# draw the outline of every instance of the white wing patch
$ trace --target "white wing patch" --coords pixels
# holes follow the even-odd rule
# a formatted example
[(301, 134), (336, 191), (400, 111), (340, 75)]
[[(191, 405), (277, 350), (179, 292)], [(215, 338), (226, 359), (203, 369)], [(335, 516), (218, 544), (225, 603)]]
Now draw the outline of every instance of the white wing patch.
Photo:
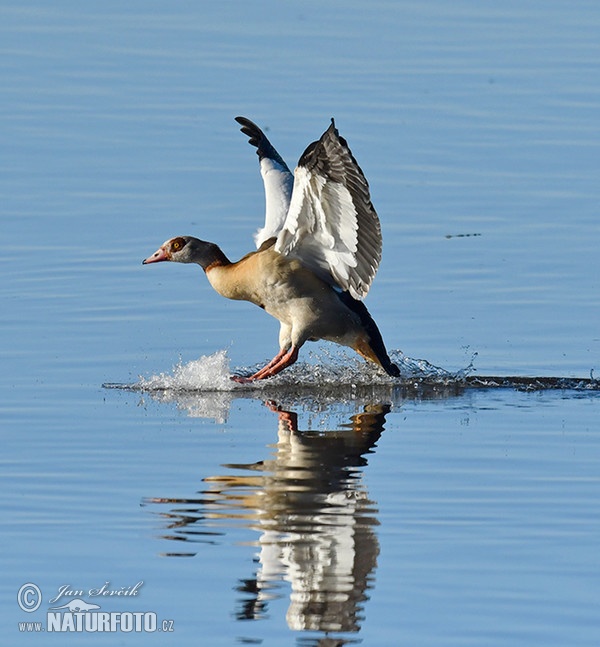
[(282, 228), (289, 208), (294, 178), (288, 168), (280, 165), (275, 160), (264, 157), (260, 162), (260, 171), (264, 182), (266, 206), (265, 219), (265, 226), (257, 231), (254, 238), (257, 249), (268, 239), (277, 235)]
[[(342, 184), (313, 173), (304, 167), (300, 166), (295, 169), (293, 191), (286, 221), (277, 238), (275, 250), (285, 255), (297, 257), (308, 267), (326, 281), (348, 291), (354, 298), (363, 299), (371, 285), (356, 275), (358, 243), (358, 214), (348, 188)], [(376, 270), (378, 259), (374, 259), (371, 268), (373, 276)]]
[(266, 204), (265, 225), (254, 237), (257, 248), (270, 238), (276, 237), (275, 250), (284, 255), (295, 257), (324, 280), (359, 300), (365, 297), (375, 276), (381, 257), (381, 232), (379, 220), (371, 202), (368, 183), (344, 139), (340, 137), (332, 118), (331, 125), (318, 141), (311, 144), (304, 152), (293, 175), (260, 128), (244, 117), (236, 117), (242, 132), (249, 137), (249, 143), (257, 148), (265, 191)]
[(356, 267), (357, 233), (356, 214), (350, 193), (341, 183), (327, 182), (326, 178), (313, 174), (304, 167), (298, 167), (295, 172), (294, 189), (286, 222), (277, 239), (275, 250), (285, 255), (297, 256), (313, 271), (329, 282), (333, 282), (345, 290), (349, 289), (349, 269)]

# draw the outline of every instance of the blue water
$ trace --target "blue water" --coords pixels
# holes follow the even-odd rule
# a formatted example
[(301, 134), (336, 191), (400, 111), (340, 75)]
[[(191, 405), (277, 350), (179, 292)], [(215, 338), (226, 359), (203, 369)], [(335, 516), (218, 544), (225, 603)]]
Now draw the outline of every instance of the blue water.
[[(600, 374), (600, 303), (598, 292), (600, 233), (600, 8), (590, 2), (359, 2), (82, 3), (63, 1), (0, 3), (0, 265), (0, 409), (3, 481), (0, 622), (10, 644), (128, 643), (305, 645), (332, 644), (399, 645), (597, 645), (600, 638), (600, 482), (599, 399), (594, 390), (470, 389), (458, 384), (398, 388), (378, 381), (359, 360), (323, 345), (307, 345), (290, 376), (259, 389), (230, 388), (227, 371), (262, 363), (276, 352), (278, 324), (257, 308), (219, 298), (197, 269), (177, 265), (141, 267), (141, 261), (169, 236), (190, 233), (219, 243), (232, 259), (248, 252), (263, 212), (263, 194), (254, 154), (232, 118), (241, 113), (259, 123), (291, 166), (334, 117), (368, 178), (384, 234), (384, 258), (367, 303), (394, 355), (440, 376), (460, 374), (586, 377)], [(35, 635), (19, 629), (19, 622), (42, 621), (63, 584), (108, 612), (152, 612), (173, 631)], [(40, 608), (28, 614), (17, 605), (17, 591), (30, 582), (43, 592)], [(126, 590), (143, 581), (136, 596), (89, 597), (90, 589)], [(105, 389), (105, 382), (148, 387), (151, 391)]]

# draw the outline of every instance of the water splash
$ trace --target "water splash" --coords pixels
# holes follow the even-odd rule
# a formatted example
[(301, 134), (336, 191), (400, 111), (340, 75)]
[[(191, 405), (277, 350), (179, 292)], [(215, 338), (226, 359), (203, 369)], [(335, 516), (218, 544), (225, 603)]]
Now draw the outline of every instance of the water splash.
[[(164, 372), (148, 377), (140, 377), (138, 383), (131, 386), (137, 390), (152, 392), (163, 391), (188, 392), (230, 392), (242, 389), (262, 389), (267, 386), (284, 388), (288, 387), (303, 388), (347, 385), (355, 387), (379, 385), (386, 386), (425, 380), (429, 383), (445, 383), (459, 381), (471, 370), (472, 364), (457, 373), (452, 373), (421, 359), (409, 358), (400, 351), (393, 351), (390, 356), (400, 369), (401, 379), (389, 377), (375, 365), (347, 353), (342, 349), (324, 347), (307, 354), (308, 361), (300, 361), (282, 373), (268, 380), (242, 385), (231, 380), (230, 360), (225, 350), (184, 363), (180, 361), (169, 373)], [(233, 373), (244, 375), (254, 373), (261, 365), (237, 367)]]
[(171, 373), (160, 373), (147, 378), (140, 376), (138, 384), (133, 386), (144, 391), (174, 391), (187, 392), (210, 391), (232, 391), (236, 385), (230, 378), (229, 360), (225, 349), (208, 356), (203, 356), (198, 359), (185, 363), (181, 361), (173, 367)]
[[(467, 366), (453, 372), (434, 365), (426, 360), (410, 358), (397, 350), (390, 353), (391, 358), (400, 368), (400, 378), (394, 378), (387, 375), (376, 366), (338, 348), (326, 346), (305, 354), (307, 361), (301, 361), (272, 378), (247, 384), (240, 384), (231, 380), (232, 371), (226, 349), (185, 363), (181, 361), (170, 371), (140, 378), (138, 383), (130, 385), (104, 384), (108, 388), (124, 388), (156, 394), (162, 393), (165, 398), (170, 394), (212, 394), (219, 393), (233, 397), (243, 392), (255, 392), (266, 394), (273, 392), (296, 394), (317, 389), (323, 398), (330, 390), (339, 396), (342, 389), (350, 389), (353, 397), (361, 390), (379, 388), (418, 388), (422, 389), (448, 387), (496, 388), (501, 387), (525, 390), (564, 389), (600, 391), (600, 381), (594, 378), (592, 373), (589, 378), (539, 377), (512, 377), (480, 376), (475, 373), (474, 363), (477, 353), (473, 354)], [(232, 372), (243, 375), (251, 374), (262, 366), (258, 364), (253, 366), (238, 367)]]

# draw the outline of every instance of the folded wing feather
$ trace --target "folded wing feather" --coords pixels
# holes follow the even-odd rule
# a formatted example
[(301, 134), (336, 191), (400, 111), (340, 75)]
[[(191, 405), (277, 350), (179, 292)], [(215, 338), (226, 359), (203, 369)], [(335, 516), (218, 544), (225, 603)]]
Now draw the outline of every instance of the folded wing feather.
[(294, 184), (288, 213), (274, 248), (280, 253), (298, 258), (326, 280), (349, 292), (354, 298), (361, 299), (367, 294), (379, 266), (382, 245), (379, 219), (371, 202), (368, 184), (345, 140), (341, 138), (332, 119), (332, 124), (319, 141), (310, 145), (300, 159), (294, 174)]

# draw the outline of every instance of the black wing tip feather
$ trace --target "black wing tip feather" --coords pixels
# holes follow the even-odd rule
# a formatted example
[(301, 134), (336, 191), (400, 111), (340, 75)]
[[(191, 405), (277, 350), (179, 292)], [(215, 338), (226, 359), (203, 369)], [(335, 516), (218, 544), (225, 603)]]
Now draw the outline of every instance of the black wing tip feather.
[[(284, 166), (286, 166), (284, 161), (272, 145), (260, 127), (248, 118), (241, 116), (236, 116), (235, 121), (241, 125), (240, 131), (249, 138), (249, 144), (255, 147), (260, 160), (266, 157), (275, 160)], [(319, 144), (329, 137), (332, 137), (338, 140), (342, 146), (350, 152), (348, 145), (345, 139), (339, 135), (339, 132), (336, 126), (334, 117), (331, 117), (331, 124), (318, 140), (309, 144), (301, 156), (298, 165), (301, 166), (306, 165), (310, 155)]]
[(261, 129), (252, 121), (242, 116), (238, 116), (234, 120), (243, 127), (239, 130), (248, 137), (250, 144), (258, 149), (262, 141), (265, 136)]
[(284, 161), (261, 129), (251, 120), (242, 116), (237, 116), (234, 120), (242, 126), (239, 130), (249, 138), (249, 144), (256, 147), (259, 160), (266, 158), (273, 160), (287, 170), (287, 166)]
[(329, 137), (340, 139), (339, 133), (335, 125), (335, 121), (333, 117), (331, 117), (331, 124), (319, 139), (309, 144), (300, 157), (298, 162), (298, 166), (310, 167), (314, 150), (320, 145)]
[[(352, 165), (355, 169), (360, 179), (368, 189), (368, 182), (361, 168), (354, 157), (346, 139), (340, 135), (335, 123), (333, 116), (330, 125), (318, 140), (310, 143), (299, 159), (298, 166), (303, 166), (311, 169), (315, 169), (328, 176), (332, 170), (331, 162), (335, 161), (330, 156), (332, 151), (331, 144), (334, 146), (339, 145), (342, 150), (342, 156), (347, 155)], [(340, 181), (340, 178), (332, 176), (336, 181)]]
[(345, 138), (340, 135), (335, 123), (335, 118), (331, 116), (331, 122), (329, 126), (318, 140), (309, 144), (301, 156), (298, 165), (301, 166), (310, 166), (312, 154), (320, 145), (324, 147), (326, 140), (336, 140), (344, 150), (349, 154), (352, 161), (357, 168), (360, 169), (353, 155)]

